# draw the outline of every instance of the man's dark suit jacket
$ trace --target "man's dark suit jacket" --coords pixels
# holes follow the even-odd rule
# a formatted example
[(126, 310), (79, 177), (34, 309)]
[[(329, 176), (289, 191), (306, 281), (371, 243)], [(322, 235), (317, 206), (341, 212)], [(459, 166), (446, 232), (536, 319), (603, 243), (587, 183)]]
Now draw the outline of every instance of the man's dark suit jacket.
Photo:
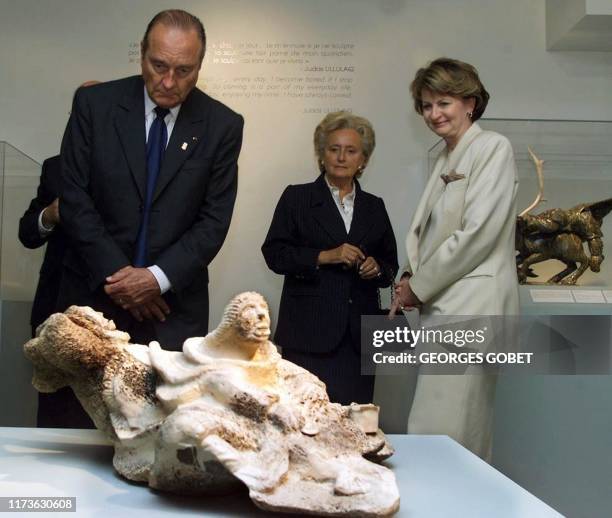
[[(101, 310), (120, 327), (132, 324), (132, 334), (139, 328), (128, 313), (115, 306), (102, 291), (106, 277), (133, 262), (146, 186), (146, 147), (144, 101), (144, 85), (141, 75), (79, 89), (76, 94), (72, 112), (62, 144), (62, 172), (63, 188), (60, 209), (61, 219), (74, 245), (65, 260), (66, 293), (61, 295), (63, 304), (90, 302), (96, 309)], [(153, 197), (149, 226), (149, 264), (159, 265), (174, 287), (164, 296), (172, 312), (164, 323), (153, 322), (155, 329), (153, 335), (164, 347), (178, 349), (187, 337), (206, 334), (208, 326), (208, 266), (222, 246), (230, 224), (237, 188), (237, 162), (242, 140), (243, 118), (195, 87), (183, 103), (167, 146)]]
[[(287, 187), (277, 205), (262, 251), (268, 266), (275, 272), (285, 276), (274, 342), (284, 348), (315, 353), (330, 352), (339, 344), (349, 325), (355, 347), (359, 347), (360, 315), (365, 314), (379, 314), (379, 308), (377, 288), (389, 286), (398, 270), (397, 251), (395, 237), (382, 199), (363, 191), (357, 181), (353, 217), (349, 235), (322, 174), (315, 182)], [(344, 243), (349, 243), (360, 247), (365, 254), (376, 259), (384, 273), (380, 279), (362, 280), (354, 268), (346, 269), (341, 265), (324, 265), (317, 267), (318, 252), (337, 247)]]
[(62, 263), (68, 243), (62, 225), (57, 225), (52, 232), (41, 238), (38, 226), (38, 220), (41, 212), (59, 196), (60, 188), (60, 156), (55, 156), (43, 161), (42, 171), (36, 197), (31, 201), (29, 206), (19, 222), (19, 239), (26, 248), (34, 249), (47, 244), (43, 262), (40, 271), (39, 281), (33, 303), (30, 323), (34, 329), (50, 316), (55, 311), (60, 285), (62, 269)]

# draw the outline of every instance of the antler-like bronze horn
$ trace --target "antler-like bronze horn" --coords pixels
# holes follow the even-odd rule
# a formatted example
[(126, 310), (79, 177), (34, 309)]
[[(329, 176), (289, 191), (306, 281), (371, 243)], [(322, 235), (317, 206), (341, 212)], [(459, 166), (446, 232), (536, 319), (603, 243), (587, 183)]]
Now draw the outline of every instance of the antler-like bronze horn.
[(534, 201), (524, 210), (519, 214), (519, 218), (524, 216), (537, 206), (540, 202), (545, 201), (543, 197), (544, 191), (544, 184), (543, 167), (544, 161), (538, 158), (530, 147), (528, 147), (528, 151), (535, 165), (538, 178), (539, 191)]

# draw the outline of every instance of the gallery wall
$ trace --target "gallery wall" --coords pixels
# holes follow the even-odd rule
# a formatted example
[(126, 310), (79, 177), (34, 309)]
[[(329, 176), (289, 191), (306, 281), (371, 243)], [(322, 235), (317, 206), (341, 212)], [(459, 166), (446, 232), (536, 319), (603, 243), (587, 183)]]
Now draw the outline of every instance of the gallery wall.
[[(609, 53), (545, 51), (544, 1), (438, 0), (419, 1), (399, 0), (248, 0), (163, 2), (159, 1), (25, 0), (19, 2), (1, 1), (0, 30), (2, 34), (0, 86), (0, 137), (39, 161), (57, 153), (75, 87), (88, 79), (106, 80), (139, 72), (138, 45), (147, 20), (160, 9), (177, 5), (200, 15), (208, 31), (208, 53), (198, 84), (245, 116), (246, 124), (241, 160), (239, 194), (229, 237), (211, 269), (211, 325), (215, 325), (228, 298), (245, 289), (259, 290), (269, 299), (275, 315), (283, 280), (267, 270), (259, 250), (278, 197), (287, 184), (309, 181), (317, 174), (311, 143), (314, 127), (329, 109), (348, 108), (371, 119), (377, 131), (378, 146), (363, 180), (364, 188), (385, 198), (404, 261), (403, 238), (424, 183), (426, 150), (436, 141), (413, 111), (407, 88), (417, 68), (441, 54), (475, 63), (492, 97), (487, 117), (579, 119), (610, 119), (612, 115), (612, 66)], [(324, 79), (345, 90), (297, 90), (295, 80)], [(321, 85), (302, 82), (303, 86)]]

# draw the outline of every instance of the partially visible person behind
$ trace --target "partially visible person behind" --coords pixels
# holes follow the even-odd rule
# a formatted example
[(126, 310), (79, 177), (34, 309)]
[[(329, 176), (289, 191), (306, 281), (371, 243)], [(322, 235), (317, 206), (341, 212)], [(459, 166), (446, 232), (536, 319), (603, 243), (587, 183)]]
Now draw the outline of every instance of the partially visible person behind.
[(314, 134), (314, 145), (320, 172), (319, 177), (312, 183), (287, 186), (278, 203), (262, 251), (269, 269), (285, 277), (274, 342), (282, 347), (283, 358), (304, 367), (325, 382), (331, 401), (343, 404), (372, 402), (375, 376), (361, 375), (360, 334), (360, 315), (379, 313), (378, 288), (390, 286), (398, 267), (395, 237), (382, 199), (362, 190), (358, 181), (374, 151), (375, 135), (370, 122), (361, 117), (342, 111), (328, 114), (317, 127)]
[[(476, 122), (482, 115), (488, 103), (489, 95), (472, 65), (453, 59), (441, 58), (418, 70), (410, 87), (415, 109), (433, 132), (447, 144), (438, 157), (411, 224), (406, 240), (408, 262), (398, 286), (391, 313), (404, 308), (418, 307), (423, 318), (432, 315), (518, 315), (518, 285), (515, 262), (514, 235), (516, 216), (517, 173), (511, 145), (506, 137), (490, 131), (483, 131)], [(448, 435), (482, 458), (490, 458), (496, 376), (484, 373), (483, 366), (469, 366), (467, 375), (419, 375), (413, 404), (408, 421), (408, 433)]]
[[(59, 208), (59, 199), (61, 187), (61, 161), (58, 155), (47, 159), (43, 163), (37, 194), (20, 220), (19, 225), (19, 240), (26, 248), (35, 249), (46, 245), (45, 253), (33, 302), (30, 321), (32, 338), (36, 335), (36, 328), (55, 312), (60, 288), (62, 273), (62, 265), (69, 243), (60, 219)], [(37, 427), (60, 428), (93, 428), (93, 423), (80, 404), (70, 388), (66, 387), (54, 393), (38, 393)], [(100, 83), (94, 79), (83, 83), (80, 87), (87, 87)]]
[[(55, 312), (61, 281), (63, 259), (69, 245), (60, 220), (59, 211), (60, 178), (61, 174), (59, 155), (44, 160), (42, 167), (42, 171), (36, 197), (32, 199), (28, 208), (19, 222), (19, 239), (25, 247), (32, 249), (47, 245), (33, 302), (30, 322), (34, 338), (37, 327)], [(93, 424), (69, 387), (64, 387), (56, 392), (47, 394), (38, 393), (37, 426), (48, 428), (93, 428)]]
[(68, 244), (67, 238), (60, 223), (59, 208), (59, 200), (61, 172), (59, 155), (47, 159), (43, 162), (41, 175), (36, 197), (32, 199), (28, 208), (19, 221), (19, 240), (26, 248), (35, 249), (47, 244), (32, 308), (30, 323), (32, 328), (32, 336), (35, 335), (36, 328), (54, 312), (60, 285), (62, 268), (62, 263)]
[(65, 258), (59, 307), (63, 309), (73, 304), (91, 306), (131, 335), (133, 341), (145, 344), (156, 340), (177, 351), (189, 336), (206, 336), (208, 329), (208, 266), (221, 248), (229, 228), (237, 191), (237, 163), (242, 141), (243, 118), (195, 87), (205, 54), (206, 38), (204, 27), (198, 18), (183, 10), (171, 9), (159, 13), (149, 22), (141, 43), (141, 74), (78, 90), (62, 146), (62, 195), (59, 212), (72, 245)]

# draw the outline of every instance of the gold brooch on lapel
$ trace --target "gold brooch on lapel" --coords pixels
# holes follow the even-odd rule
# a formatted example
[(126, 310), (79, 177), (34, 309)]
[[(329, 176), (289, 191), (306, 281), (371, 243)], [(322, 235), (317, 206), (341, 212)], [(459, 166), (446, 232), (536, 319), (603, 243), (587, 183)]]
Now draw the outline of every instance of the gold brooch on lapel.
[(452, 182), (466, 178), (464, 174), (457, 173), (455, 170), (453, 170), (447, 174), (441, 174), (440, 176), (446, 185)]

